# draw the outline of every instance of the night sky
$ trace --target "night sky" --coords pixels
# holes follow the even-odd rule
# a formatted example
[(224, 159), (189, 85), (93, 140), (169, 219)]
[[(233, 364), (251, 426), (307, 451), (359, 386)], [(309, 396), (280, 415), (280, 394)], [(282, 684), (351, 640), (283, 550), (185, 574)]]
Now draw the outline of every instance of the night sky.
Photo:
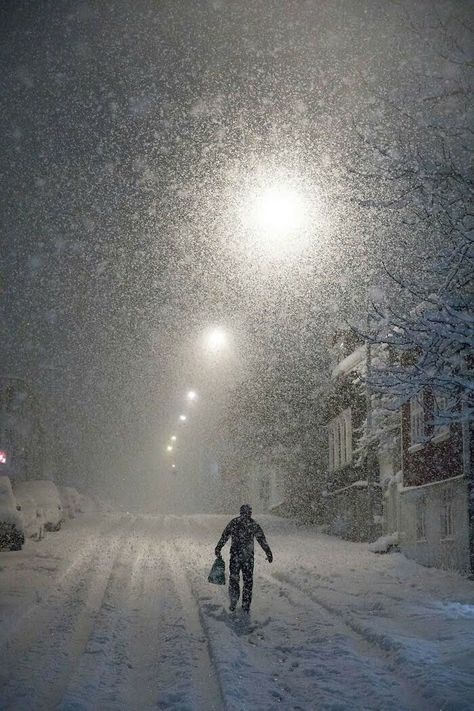
[[(407, 3), (328, 1), (96, 1), (84, 2), (4, 2), (0, 13), (1, 115), (0, 179), (1, 193), (1, 372), (27, 377), (40, 395), (59, 477), (100, 491), (112, 488), (116, 496), (139, 501), (154, 491), (164, 465), (162, 449), (178, 415), (182, 393), (192, 385), (203, 393), (199, 427), (189, 431), (189, 447), (216, 427), (232, 387), (250, 374), (274, 368), (297, 395), (302, 375), (310, 392), (325, 380), (326, 348), (333, 324), (365, 303), (365, 287), (379, 274), (381, 257), (402, 269), (412, 247), (431, 248), (427, 236), (419, 233), (403, 242), (394, 238), (400, 221), (406, 219), (406, 206), (388, 220), (365, 212), (358, 199), (368, 186), (356, 171), (380, 161), (363, 137), (416, 141), (421, 153), (431, 148), (420, 142), (416, 127), (394, 107), (409, 106), (422, 90), (430, 97), (438, 83), (455, 87), (462, 69), (440, 52), (439, 28), (455, 12), (467, 15), (469, 3), (437, 3)], [(255, 251), (239, 219), (252, 186), (274, 175), (299, 183), (317, 201), (324, 218), (304, 253), (276, 263)], [(226, 364), (209, 366), (199, 347), (202, 330), (221, 323), (233, 334), (233, 351)], [(418, 115), (449, 122), (460, 106), (429, 103), (418, 106)], [(183, 461), (190, 467), (194, 448)]]

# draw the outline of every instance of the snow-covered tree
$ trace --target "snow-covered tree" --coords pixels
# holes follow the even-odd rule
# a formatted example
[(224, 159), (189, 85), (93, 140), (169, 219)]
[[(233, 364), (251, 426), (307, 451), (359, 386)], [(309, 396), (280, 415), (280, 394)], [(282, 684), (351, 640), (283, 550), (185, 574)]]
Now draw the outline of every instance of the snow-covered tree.
[(392, 277), (399, 288), (406, 308), (372, 303), (374, 330), (368, 337), (375, 342), (386, 344), (389, 348), (389, 357), (376, 359), (369, 375), (370, 381), (375, 389), (394, 395), (398, 401), (405, 401), (425, 388), (430, 388), (438, 399), (438, 417), (443, 421), (464, 421), (472, 419), (474, 390), (473, 367), (474, 325), (472, 278), (474, 271), (474, 243), (472, 237), (464, 232), (460, 232), (453, 245), (441, 251), (431, 265), (432, 281), (422, 281), (418, 284)]
[[(354, 199), (358, 206), (377, 215), (380, 231), (391, 244), (396, 243), (399, 248), (386, 257), (387, 294), (372, 299), (369, 308), (369, 327), (364, 329), (368, 341), (388, 345), (387, 358), (375, 358), (369, 377), (374, 389), (391, 396), (393, 404), (407, 399), (424, 388), (432, 389), (438, 401), (438, 417), (452, 421), (473, 419), (473, 347), (474, 343), (473, 296), (474, 253), (473, 224), (472, 133), (469, 104), (472, 93), (472, 30), (459, 12), (444, 15), (435, 7), (431, 17), (415, 19), (406, 11), (407, 32), (442, 60), (443, 76), (438, 76), (427, 67), (420, 67), (420, 75), (411, 77), (403, 96), (393, 96), (390, 91), (373, 93), (372, 110), (367, 111), (366, 122), (356, 128), (360, 138), (359, 159), (351, 170), (358, 179)], [(395, 134), (387, 135), (384, 127), (389, 119), (400, 128)], [(365, 78), (366, 84), (370, 91), (370, 78)]]

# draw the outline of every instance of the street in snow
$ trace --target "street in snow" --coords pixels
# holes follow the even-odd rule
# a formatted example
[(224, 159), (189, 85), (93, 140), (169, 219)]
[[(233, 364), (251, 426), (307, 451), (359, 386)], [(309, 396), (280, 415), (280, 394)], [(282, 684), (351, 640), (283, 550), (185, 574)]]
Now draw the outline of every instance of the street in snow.
[(470, 709), (474, 692), (474, 594), (471, 584), (456, 574), (423, 568), (398, 554), (382, 556), (369, 552), (364, 544), (348, 543), (296, 523), (265, 516), (259, 518), (276, 555), (271, 566), (261, 551), (257, 555), (253, 605), (250, 615), (228, 613), (227, 589), (208, 584), (207, 577), (215, 544), (226, 521), (224, 516), (143, 516), (115, 515), (92, 515), (70, 522), (59, 535), (28, 546), (19, 554), (1, 556), (1, 647), (0, 694), (2, 709), (163, 709), (170, 708), (196, 710), (241, 709)]

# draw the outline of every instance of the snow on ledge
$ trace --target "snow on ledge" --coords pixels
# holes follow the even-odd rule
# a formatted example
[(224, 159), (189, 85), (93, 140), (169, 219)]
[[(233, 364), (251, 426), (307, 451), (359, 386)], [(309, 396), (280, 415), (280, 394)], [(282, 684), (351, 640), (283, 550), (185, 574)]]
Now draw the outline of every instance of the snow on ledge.
[(366, 359), (366, 346), (362, 345), (337, 364), (332, 371), (332, 378), (335, 379), (339, 375), (347, 374), (361, 364)]
[(349, 485), (335, 490), (325, 492), (325, 497), (329, 497), (354, 488), (365, 488), (369, 485), (367, 480), (359, 480)]
[(401, 493), (407, 492), (434, 486), (446, 484), (455, 481), (460, 480), (465, 478), (465, 474), (461, 474), (453, 477), (448, 478), (426, 483), (421, 485), (415, 486), (399, 487), (398, 491)]

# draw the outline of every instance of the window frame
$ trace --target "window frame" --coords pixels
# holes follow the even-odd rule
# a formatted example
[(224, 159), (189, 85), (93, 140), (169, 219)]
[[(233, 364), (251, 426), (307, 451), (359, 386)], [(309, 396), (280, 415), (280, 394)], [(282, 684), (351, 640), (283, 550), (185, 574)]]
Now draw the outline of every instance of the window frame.
[(349, 407), (343, 411), (329, 423), (329, 431), (328, 435), (329, 443), (329, 471), (336, 471), (350, 464), (353, 458), (352, 443), (352, 425), (351, 408)]
[[(437, 416), (440, 411), (445, 411), (449, 409), (449, 397), (443, 393), (438, 392), (434, 392), (433, 397), (433, 419)], [(434, 424), (433, 429), (433, 439), (443, 438), (450, 434), (450, 422), (444, 422), (446, 423)]]
[(454, 519), (454, 492), (452, 487), (450, 486), (444, 488), (441, 494), (440, 519), (441, 527), (441, 540), (453, 540), (455, 536)]

